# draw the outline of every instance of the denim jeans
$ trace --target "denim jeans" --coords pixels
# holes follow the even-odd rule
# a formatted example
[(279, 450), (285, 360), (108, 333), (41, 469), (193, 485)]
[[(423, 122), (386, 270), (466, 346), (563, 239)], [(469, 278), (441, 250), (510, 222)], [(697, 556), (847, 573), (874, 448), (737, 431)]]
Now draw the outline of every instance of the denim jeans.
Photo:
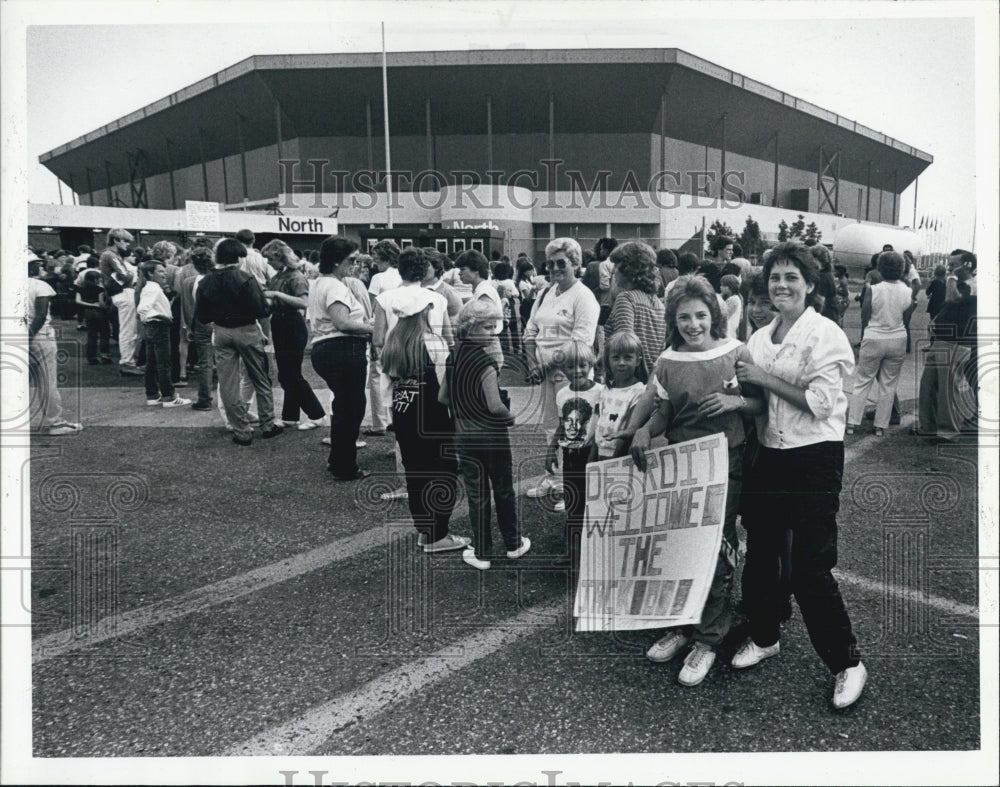
[(268, 360), (264, 350), (262, 333), (255, 322), (245, 326), (233, 327), (214, 326), (213, 341), (220, 384), (220, 393), (229, 422), (233, 427), (234, 435), (242, 439), (250, 438), (252, 434), (247, 405), (240, 394), (240, 373), (242, 369), (256, 393), (261, 427), (266, 430), (273, 426), (273, 400)]
[(358, 472), (356, 443), (366, 406), (365, 386), (367, 362), (366, 340), (359, 337), (335, 337), (314, 343), (311, 352), (311, 362), (316, 372), (326, 383), (334, 396), (331, 409), (331, 442), (328, 464), (334, 476), (341, 478), (351, 478)]
[(323, 418), (324, 410), (310, 385), (302, 375), (302, 366), (305, 349), (308, 339), (308, 331), (303, 317), (297, 312), (287, 316), (272, 316), (271, 325), (274, 354), (278, 372), (278, 381), (284, 392), (281, 420), (290, 421), (298, 421), (301, 409), (312, 420)]
[(214, 361), (214, 352), (212, 344), (212, 332), (199, 323), (193, 327), (191, 333), (194, 337), (193, 344), (197, 349), (194, 376), (198, 387), (197, 404), (211, 404), (212, 400)]
[(472, 422), (456, 420), (456, 448), (468, 499), (469, 514), (476, 556), (485, 559), (495, 558), (491, 527), (491, 490), (497, 513), (497, 522), (506, 551), (512, 551), (520, 546), (516, 509), (516, 495), (513, 488), (512, 457), (508, 429), (483, 428)]
[(170, 377), (170, 323), (158, 320), (152, 320), (142, 324), (144, 342), (146, 350), (145, 385), (147, 399), (161, 398), (165, 401), (173, 400), (175, 392)]

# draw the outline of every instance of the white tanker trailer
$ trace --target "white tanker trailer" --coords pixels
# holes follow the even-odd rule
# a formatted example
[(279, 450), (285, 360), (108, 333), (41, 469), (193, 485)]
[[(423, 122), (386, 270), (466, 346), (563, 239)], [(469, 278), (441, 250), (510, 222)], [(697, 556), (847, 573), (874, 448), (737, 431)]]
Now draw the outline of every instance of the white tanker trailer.
[(881, 252), (884, 244), (891, 244), (896, 252), (910, 251), (918, 261), (924, 251), (923, 240), (914, 232), (908, 229), (861, 223), (852, 223), (841, 228), (834, 234), (832, 250), (837, 262), (846, 266), (852, 278), (860, 276), (868, 265), (873, 254)]

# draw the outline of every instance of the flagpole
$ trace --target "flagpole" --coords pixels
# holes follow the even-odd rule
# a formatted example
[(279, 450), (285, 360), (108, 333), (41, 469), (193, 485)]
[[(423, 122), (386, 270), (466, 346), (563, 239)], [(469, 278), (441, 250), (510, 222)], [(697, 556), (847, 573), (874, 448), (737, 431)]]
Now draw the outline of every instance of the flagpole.
[(393, 229), (392, 206), (393, 194), (392, 190), (389, 123), (389, 108), (387, 86), (387, 66), (385, 40), (385, 28), (384, 20), (381, 24), (382, 44), (382, 72), (383, 94), (384, 131), (385, 149), (387, 207), (387, 228)]
[(916, 229), (917, 223), (917, 203), (919, 184), (919, 175), (915, 180), (914, 202), (913, 213), (913, 228)]

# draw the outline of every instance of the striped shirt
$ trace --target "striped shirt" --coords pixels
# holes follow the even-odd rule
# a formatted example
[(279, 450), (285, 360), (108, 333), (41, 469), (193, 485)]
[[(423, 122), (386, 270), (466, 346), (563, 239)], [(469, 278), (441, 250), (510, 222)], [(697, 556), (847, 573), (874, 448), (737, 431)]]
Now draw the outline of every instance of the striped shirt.
[(634, 290), (621, 290), (616, 293), (610, 317), (604, 327), (606, 339), (610, 339), (615, 332), (630, 331), (637, 335), (642, 346), (644, 363), (647, 373), (651, 371), (656, 360), (666, 345), (665, 309), (662, 301), (649, 293)]

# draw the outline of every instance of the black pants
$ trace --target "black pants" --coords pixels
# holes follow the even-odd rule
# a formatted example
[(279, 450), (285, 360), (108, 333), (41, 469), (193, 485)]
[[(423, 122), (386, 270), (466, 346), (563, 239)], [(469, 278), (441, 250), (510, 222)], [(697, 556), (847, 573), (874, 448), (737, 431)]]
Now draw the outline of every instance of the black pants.
[(298, 421), (301, 409), (309, 419), (317, 420), (323, 417), (324, 411), (312, 388), (302, 375), (302, 366), (305, 349), (308, 339), (308, 333), (303, 316), (297, 312), (289, 316), (272, 316), (271, 323), (272, 339), (278, 374), (278, 381), (284, 392), (281, 419), (287, 421)]
[(81, 307), (87, 327), (87, 335), (86, 356), (89, 361), (97, 361), (99, 349), (101, 356), (110, 356), (110, 323), (106, 308)]
[(565, 533), (567, 554), (573, 559), (574, 563), (578, 563), (581, 538), (586, 505), (586, 469), (589, 447), (578, 449), (562, 448), (564, 497), (566, 509)]
[(351, 478), (358, 472), (356, 443), (366, 406), (365, 386), (367, 373), (366, 340), (356, 337), (336, 337), (315, 342), (311, 351), (311, 361), (315, 370), (326, 383), (334, 396), (331, 411), (331, 442), (328, 464), (335, 477)]
[(458, 467), (454, 443), (453, 429), (447, 409), (424, 391), (422, 385), (393, 387), (392, 421), (404, 468), (409, 509), (416, 529), (425, 535), (429, 544), (448, 536), (450, 518), (456, 502)]
[(750, 494), (744, 497), (744, 522), (747, 532), (747, 552), (742, 584), (744, 608), (749, 619), (751, 637), (758, 646), (767, 647), (778, 641), (782, 608), (781, 557), (786, 548), (786, 532), (791, 531), (791, 586), (814, 648), (834, 675), (860, 662), (857, 643), (838, 585), (831, 572), (837, 561), (837, 516), (844, 464), (844, 446), (842, 442), (824, 442), (792, 449), (778, 450), (761, 446), (758, 459), (744, 480), (744, 487)]
[(180, 298), (175, 296), (171, 302), (172, 321), (170, 332), (170, 341), (171, 363), (170, 373), (172, 382), (178, 382), (183, 375), (180, 365), (181, 318), (180, 307)]
[(147, 399), (154, 399), (161, 396), (164, 401), (173, 399), (175, 393), (170, 377), (170, 323), (158, 320), (152, 320), (142, 324), (143, 342), (146, 352), (145, 385)]

